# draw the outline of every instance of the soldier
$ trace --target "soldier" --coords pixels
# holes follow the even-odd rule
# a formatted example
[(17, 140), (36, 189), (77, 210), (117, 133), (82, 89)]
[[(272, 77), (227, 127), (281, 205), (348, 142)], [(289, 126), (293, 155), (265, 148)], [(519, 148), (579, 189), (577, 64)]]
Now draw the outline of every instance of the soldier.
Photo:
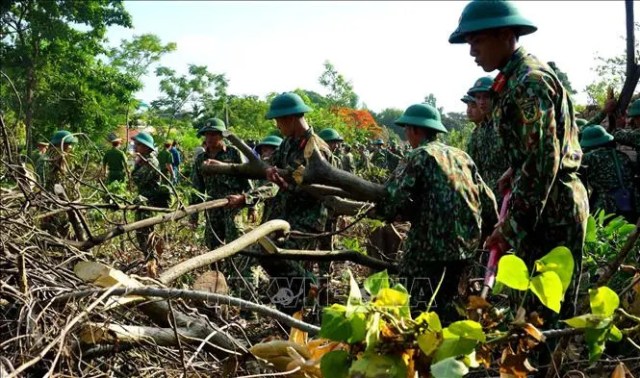
[[(72, 195), (72, 184), (69, 179), (71, 150), (73, 146), (78, 143), (78, 139), (68, 131), (64, 130), (59, 130), (53, 134), (49, 142), (49, 146), (45, 153), (41, 155), (36, 162), (35, 171), (38, 177), (39, 182), (46, 191), (54, 194), (54, 186), (60, 183), (68, 196)], [(69, 224), (65, 212), (53, 215), (42, 218), (41, 225), (42, 228), (53, 235), (65, 238), (69, 238)]]
[(104, 154), (102, 162), (102, 172), (107, 171), (107, 178), (106, 183), (107, 185), (115, 181), (124, 182), (128, 174), (127, 159), (126, 155), (120, 148), (123, 139), (113, 136), (109, 138), (112, 145), (112, 147)]
[(479, 121), (471, 134), (467, 149), (467, 152), (476, 164), (482, 178), (494, 193), (498, 204), (502, 202), (502, 195), (498, 189), (498, 181), (508, 168), (507, 162), (505, 158), (505, 154), (500, 148), (498, 144), (498, 133), (492, 121), (491, 112), (491, 88), (494, 80), (490, 77), (480, 77), (468, 91), (467, 95), (473, 97), (477, 110)]
[(640, 99), (633, 102), (628, 108), (626, 121), (627, 125), (627, 129), (619, 129), (615, 131), (613, 135), (617, 143), (634, 148), (636, 152), (636, 164), (640, 166), (637, 156), (637, 154), (640, 150)]
[(459, 296), (458, 287), (471, 266), (477, 248), (481, 246), (483, 231), (490, 232), (497, 219), (495, 198), (480, 176), (471, 158), (463, 151), (437, 141), (437, 134), (448, 132), (441, 122), (440, 113), (429, 104), (417, 104), (409, 107), (395, 123), (405, 129), (406, 136), (413, 149), (408, 155), (406, 166), (394, 174), (386, 184), (387, 197), (379, 203), (381, 215), (390, 220), (401, 219), (412, 223), (404, 245), (404, 252), (398, 264), (400, 277), (407, 279), (407, 289), (411, 290), (412, 306), (425, 307), (430, 297), (428, 277), (431, 289), (435, 289), (444, 271), (444, 279), (436, 298), (436, 305), (440, 307), (438, 314), (451, 322), (456, 316), (454, 302)]
[[(255, 149), (261, 159), (269, 163), (273, 154), (282, 142), (282, 138), (275, 135), (269, 135), (258, 143)], [(269, 219), (273, 204), (273, 196), (275, 196), (279, 186), (265, 179), (263, 180), (259, 180), (255, 183), (258, 190), (271, 195), (271, 198), (263, 198), (263, 211), (261, 219)]]
[(158, 160), (161, 173), (172, 183), (174, 179), (174, 172), (173, 168), (175, 163), (173, 155), (170, 150), (172, 146), (171, 141), (166, 140), (164, 144), (164, 149), (158, 153)]
[(385, 143), (382, 139), (378, 139), (373, 142), (373, 151), (371, 157), (371, 163), (376, 166), (386, 169), (390, 172), (394, 171), (402, 159), (401, 157), (393, 153), (384, 147)]
[(342, 169), (350, 173), (355, 173), (356, 167), (355, 159), (353, 154), (351, 151), (351, 146), (347, 144), (343, 144), (343, 154), (341, 163), (342, 167)]
[(576, 264), (572, 284), (564, 298), (562, 316), (572, 316), (582, 264), (582, 251), (588, 214), (588, 200), (586, 191), (577, 174), (582, 157), (571, 99), (552, 69), (517, 45), (520, 36), (535, 32), (537, 28), (521, 15), (513, 3), (506, 1), (472, 1), (464, 8), (457, 28), (449, 38), (449, 43), (468, 43), (476, 63), (486, 72), (501, 70), (491, 87), (494, 94), (492, 118), (500, 136), (501, 148), (506, 154), (511, 173), (505, 176), (510, 183), (512, 192), (506, 219), (498, 225), (486, 243), (488, 247), (497, 246), (502, 252), (512, 248), (532, 268), (535, 261), (559, 245), (570, 249)]
[[(275, 119), (278, 128), (285, 138), (272, 157), (271, 162), (273, 166), (267, 169), (267, 179), (281, 187), (273, 200), (273, 210), (267, 220), (276, 219), (286, 220), (293, 230), (309, 233), (324, 233), (327, 218), (327, 210), (322, 202), (302, 190), (294, 183), (287, 183), (277, 172), (277, 168), (290, 170), (294, 170), (305, 164), (304, 149), (308, 143), (318, 144), (325, 159), (332, 161), (331, 152), (308, 124), (304, 115), (312, 110), (296, 93), (281, 93), (272, 100), (266, 119)], [(294, 299), (309, 292), (312, 283), (317, 282), (315, 276), (298, 262), (289, 260), (272, 260), (268, 258), (261, 258), (260, 263), (273, 280), (270, 290), (278, 289), (296, 296), (289, 301), (279, 301), (275, 303), (280, 310), (290, 313), (297, 311), (303, 303)], [(298, 239), (287, 239), (282, 246), (289, 249), (315, 250), (318, 246), (318, 238), (300, 238)], [(248, 196), (244, 195), (229, 196), (231, 206), (240, 206), (246, 203)]]
[(173, 183), (176, 184), (180, 181), (180, 166), (183, 160), (182, 155), (183, 155), (180, 149), (179, 149), (177, 140), (174, 140), (171, 147), (169, 151), (171, 152), (173, 159), (173, 168), (174, 178)]
[[(134, 142), (136, 157), (131, 175), (131, 180), (136, 186), (138, 190), (138, 198), (136, 202), (155, 207), (168, 207), (170, 198), (170, 194), (166, 186), (161, 185), (162, 181), (159, 168), (159, 163), (156, 154), (156, 149), (153, 137), (148, 132), (140, 132), (132, 138)], [(155, 248), (158, 241), (152, 239), (153, 226), (136, 230), (136, 238), (139, 245), (145, 256), (145, 260), (150, 263), (155, 267), (156, 261)], [(149, 217), (152, 213), (148, 211), (136, 211), (134, 220), (139, 221)], [(155, 271), (150, 271), (151, 276), (155, 276)]]
[[(203, 175), (202, 170), (203, 164), (215, 164), (216, 161), (228, 163), (243, 163), (241, 152), (234, 146), (227, 145), (223, 139), (223, 133), (227, 129), (223, 121), (217, 118), (212, 118), (198, 132), (198, 136), (205, 138), (206, 150), (195, 159), (192, 171), (192, 181), (194, 188), (205, 195), (207, 200), (224, 198), (232, 194), (246, 193), (252, 189), (252, 184), (248, 179), (226, 175)], [(208, 249), (212, 250), (236, 239), (244, 233), (244, 227), (239, 209), (224, 208), (226, 209), (211, 209), (206, 211), (205, 242)], [(255, 208), (250, 208), (251, 218), (255, 218)]]
[(36, 164), (40, 157), (46, 153), (49, 145), (49, 142), (43, 141), (38, 141), (36, 145), (36, 149), (32, 152), (31, 157), (31, 164), (34, 168)]
[(357, 158), (356, 167), (358, 172), (361, 173), (367, 171), (371, 165), (369, 153), (364, 144), (356, 143)]
[(581, 141), (581, 146), (585, 152), (581, 167), (583, 180), (590, 191), (589, 201), (591, 211), (603, 210), (608, 214), (615, 214), (622, 215), (631, 222), (635, 222), (638, 212), (638, 193), (633, 187), (633, 165), (628, 155), (615, 149), (614, 137), (609, 134), (601, 125), (591, 125), (584, 130)]

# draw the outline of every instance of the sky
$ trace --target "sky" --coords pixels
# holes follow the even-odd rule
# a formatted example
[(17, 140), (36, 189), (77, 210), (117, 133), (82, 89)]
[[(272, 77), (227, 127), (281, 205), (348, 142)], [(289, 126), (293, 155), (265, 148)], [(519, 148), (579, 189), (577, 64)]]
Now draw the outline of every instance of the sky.
[[(283, 92), (300, 88), (328, 94), (318, 81), (327, 60), (352, 84), (363, 105), (377, 112), (389, 107), (404, 109), (412, 104), (422, 102), (429, 93), (433, 93), (445, 111), (464, 111), (465, 107), (460, 98), (478, 77), (489, 75), (494, 77), (498, 72), (486, 73), (470, 58), (468, 45), (448, 44), (448, 37), (455, 28), (466, 1), (335, 1), (312, 2), (279, 1), (232, 2), (216, 1), (125, 1), (124, 5), (133, 18), (133, 28), (111, 27), (107, 34), (111, 45), (117, 46), (121, 40), (147, 33), (157, 34), (164, 43), (177, 42), (177, 50), (163, 57), (159, 63), (185, 74), (188, 64), (206, 65), (212, 73), (224, 73), (229, 81), (228, 92), (235, 95), (256, 95), (264, 99), (269, 92)], [(516, 1), (521, 12), (539, 28), (536, 33), (521, 37), (520, 44), (543, 61), (553, 60), (561, 70), (567, 73), (572, 85), (579, 93), (574, 98), (576, 103), (587, 104), (584, 88), (595, 79), (595, 55), (610, 57), (624, 53), (625, 13), (624, 0), (610, 1)], [(148, 103), (159, 97), (158, 80), (153, 73), (154, 66), (143, 80), (145, 87), (136, 97)], [(640, 11), (639, 2), (634, 2), (636, 17)]]

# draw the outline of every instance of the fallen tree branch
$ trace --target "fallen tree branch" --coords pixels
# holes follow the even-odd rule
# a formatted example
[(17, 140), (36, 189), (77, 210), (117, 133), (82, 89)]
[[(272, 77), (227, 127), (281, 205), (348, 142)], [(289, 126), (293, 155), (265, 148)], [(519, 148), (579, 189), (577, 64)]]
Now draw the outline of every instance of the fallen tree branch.
[[(320, 328), (294, 318), (273, 308), (238, 298), (210, 292), (177, 289), (159, 288), (143, 287), (145, 288), (123, 288), (111, 289), (107, 296), (137, 295), (149, 297), (157, 297), (167, 299), (187, 299), (203, 301), (210, 301), (222, 305), (229, 305), (236, 306), (268, 316), (285, 324), (311, 334), (317, 334)], [(71, 299), (76, 299), (90, 296), (100, 294), (104, 295), (110, 289), (88, 289), (59, 295), (53, 299), (54, 303), (58, 303), (65, 302)], [(182, 327), (180, 320), (176, 319), (176, 322)]]
[(237, 239), (221, 247), (207, 253), (192, 258), (168, 269), (159, 277), (159, 281), (164, 284), (169, 284), (177, 279), (184, 274), (199, 268), (231, 256), (239, 252), (243, 249), (257, 242), (261, 238), (274, 232), (281, 231), (288, 232), (290, 227), (286, 221), (276, 219), (267, 222), (261, 225)]

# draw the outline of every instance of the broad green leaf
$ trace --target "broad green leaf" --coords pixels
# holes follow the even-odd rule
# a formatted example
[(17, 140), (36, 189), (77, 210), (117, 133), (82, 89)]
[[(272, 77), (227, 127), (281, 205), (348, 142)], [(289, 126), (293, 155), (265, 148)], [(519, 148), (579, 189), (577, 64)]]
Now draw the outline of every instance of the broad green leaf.
[(531, 285), (530, 289), (540, 300), (545, 306), (557, 313), (561, 312), (560, 311), (562, 298), (564, 297), (562, 283), (558, 275), (552, 271), (548, 271), (534, 277), (531, 281)]
[(598, 360), (602, 354), (605, 348), (605, 345), (608, 333), (609, 333), (607, 328), (603, 329), (598, 329), (586, 328), (584, 332), (585, 341), (587, 345), (589, 352), (589, 361), (594, 362)]
[(367, 292), (373, 296), (377, 295), (380, 289), (385, 288), (389, 288), (389, 278), (388, 274), (386, 270), (379, 272), (374, 274), (365, 279), (364, 283), (364, 287)]
[(625, 219), (621, 216), (617, 216), (616, 218), (612, 220), (605, 226), (604, 230), (607, 235), (612, 235), (618, 231), (619, 229), (627, 223)]
[(394, 289), (388, 288), (382, 288), (378, 293), (374, 302), (374, 306), (378, 307), (391, 309), (393, 310), (399, 307), (407, 305), (409, 300), (409, 295), (400, 291)]
[(334, 350), (323, 355), (320, 362), (320, 367), (323, 378), (324, 377), (348, 378), (349, 370), (351, 363), (350, 358), (348, 352), (341, 350)]
[(439, 361), (451, 357), (455, 357), (461, 355), (466, 355), (472, 352), (477, 344), (477, 340), (462, 338), (457, 335), (452, 333), (446, 327), (443, 331), (443, 341), (438, 349), (437, 349), (434, 361)]
[(631, 224), (625, 224), (625, 225), (621, 227), (618, 231), (618, 236), (624, 241), (625, 241), (629, 234), (635, 230), (635, 225)]
[(351, 330), (351, 334), (347, 341), (348, 343), (353, 344), (364, 340), (367, 332), (365, 315), (362, 313), (354, 313), (349, 319), (349, 323)]
[[(457, 321), (449, 325), (447, 329), (450, 333), (468, 339), (475, 340), (481, 342), (486, 342), (486, 337), (482, 329), (482, 325), (477, 322), (470, 320), (465, 320), (463, 321)], [(445, 339), (447, 338), (445, 335)]]
[(607, 287), (603, 286), (596, 289), (590, 289), (589, 291), (591, 311), (593, 314), (600, 315), (604, 317), (608, 317), (613, 315), (614, 311), (618, 308), (620, 303), (618, 295), (614, 291)]
[(599, 315), (587, 314), (575, 317), (562, 321), (574, 328), (601, 328), (608, 325), (610, 323), (607, 318), (605, 318)]
[(366, 327), (367, 329), (365, 338), (366, 344), (366, 349), (368, 350), (375, 347), (378, 343), (380, 333), (380, 329), (381, 317), (380, 313), (377, 312), (368, 318)]
[(439, 347), (442, 341), (441, 334), (428, 330), (421, 334), (417, 338), (418, 345), (422, 352), (427, 356), (431, 356), (435, 350)]
[(405, 378), (407, 374), (407, 367), (403, 360), (399, 356), (381, 355), (369, 352), (365, 352), (361, 358), (353, 362), (349, 371), (349, 376), (372, 377)]
[(452, 357), (451, 358), (447, 358), (436, 363), (431, 365), (430, 369), (431, 373), (434, 378), (461, 378), (470, 371), (469, 370), (468, 367), (462, 362)]
[(399, 309), (399, 313), (398, 315), (402, 318), (406, 318), (410, 319), (411, 315), (409, 305), (409, 301), (410, 295), (406, 288), (401, 284), (397, 282), (391, 289), (398, 291), (407, 295), (407, 301), (406, 305), (400, 307)]
[(503, 283), (496, 281), (491, 291), (493, 295), (497, 295), (501, 293), (504, 289), (505, 285)]
[(518, 290), (524, 291), (528, 289), (529, 285), (529, 272), (523, 260), (514, 255), (505, 255), (499, 260), (496, 281), (500, 282), (509, 287)]
[(352, 331), (350, 322), (345, 315), (347, 309), (341, 305), (335, 304), (330, 307), (324, 308), (322, 318), (319, 336), (336, 341), (342, 341), (346, 342), (352, 335)]
[(589, 215), (588, 219), (585, 237), (585, 242), (595, 242), (597, 238), (596, 225), (596, 221), (593, 216), (594, 215)]
[(607, 338), (608, 341), (617, 342), (618, 342), (622, 340), (623, 336), (620, 330), (614, 325), (612, 325), (609, 331)]
[(442, 328), (440, 320), (438, 314), (434, 312), (422, 312), (414, 321), (419, 324), (425, 322), (428, 326), (429, 330), (437, 332), (441, 332)]
[(552, 271), (557, 273), (562, 283), (563, 293), (564, 294), (570, 285), (574, 267), (574, 260), (570, 250), (565, 247), (556, 247), (550, 252), (535, 262), (536, 270), (541, 273)]

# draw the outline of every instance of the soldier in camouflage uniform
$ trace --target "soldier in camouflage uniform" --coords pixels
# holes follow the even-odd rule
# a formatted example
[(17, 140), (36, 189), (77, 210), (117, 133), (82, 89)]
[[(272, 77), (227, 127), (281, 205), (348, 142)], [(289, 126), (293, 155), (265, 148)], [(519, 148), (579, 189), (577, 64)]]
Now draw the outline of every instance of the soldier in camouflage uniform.
[(119, 148), (123, 139), (115, 137), (109, 138), (112, 145), (112, 147), (104, 154), (102, 162), (102, 169), (107, 171), (107, 178), (106, 183), (107, 185), (115, 181), (125, 182), (127, 172), (128, 174), (127, 158), (124, 152)]
[(378, 167), (386, 169), (390, 172), (394, 171), (402, 159), (401, 157), (393, 153), (388, 149), (384, 147), (384, 142), (382, 139), (378, 139), (373, 142), (374, 149), (371, 155), (371, 164)]
[[(279, 129), (285, 138), (270, 160), (273, 167), (267, 169), (267, 179), (281, 187), (273, 200), (273, 210), (267, 220), (276, 219), (286, 220), (293, 230), (309, 233), (324, 233), (328, 213), (322, 202), (300, 189), (294, 183), (288, 183), (277, 173), (276, 168), (293, 170), (305, 164), (304, 150), (308, 142), (320, 145), (322, 154), (327, 161), (333, 161), (331, 153), (326, 145), (306, 122), (304, 114), (311, 110), (296, 93), (281, 93), (272, 100), (266, 119), (275, 119)], [(309, 292), (312, 283), (317, 281), (312, 272), (306, 270), (300, 262), (289, 260), (272, 260), (267, 257), (260, 259), (260, 263), (273, 280), (269, 288), (272, 292), (277, 289), (285, 290), (298, 298)], [(307, 238), (293, 239), (289, 238), (283, 243), (282, 248), (292, 249), (315, 250), (318, 246), (318, 238)], [(276, 306), (284, 312), (292, 313), (298, 310), (303, 303), (295, 300), (290, 303), (276, 302)], [(244, 204), (249, 197), (245, 195), (230, 196), (230, 206), (239, 206)]]
[[(269, 181), (265, 179), (256, 181), (256, 190), (270, 194), (271, 198), (264, 197), (263, 202), (263, 210), (261, 218), (262, 220), (269, 219), (273, 204), (273, 198), (276, 194), (278, 190), (278, 186), (276, 184)], [(269, 135), (258, 143), (255, 149), (263, 161), (270, 163), (274, 152), (275, 152), (282, 142), (282, 138), (275, 135)]]
[(48, 148), (49, 144), (50, 143), (45, 141), (41, 141), (37, 143), (36, 148), (32, 153), (30, 157), (30, 163), (33, 168), (35, 168), (37, 162), (41, 156), (45, 154)]
[(581, 146), (585, 152), (581, 165), (582, 178), (590, 192), (590, 207), (592, 214), (599, 210), (603, 210), (608, 214), (616, 214), (625, 216), (630, 222), (635, 222), (638, 212), (638, 192), (633, 185), (633, 164), (628, 156), (615, 148), (614, 138), (601, 125), (591, 125), (584, 130), (581, 141)]
[[(78, 139), (68, 131), (61, 130), (54, 133), (50, 141), (50, 146), (44, 154), (40, 155), (35, 164), (35, 171), (38, 177), (39, 182), (45, 190), (53, 194), (55, 185), (60, 183), (68, 196), (72, 196), (72, 182), (68, 176), (70, 161), (70, 152), (74, 144), (78, 143)], [(69, 225), (66, 213), (60, 213), (45, 217), (41, 221), (41, 227), (48, 232), (56, 236), (65, 238), (69, 238)]]
[(500, 136), (501, 148), (505, 153), (512, 173), (510, 183), (512, 193), (506, 218), (486, 242), (488, 247), (494, 246), (503, 251), (513, 247), (516, 254), (524, 259), (531, 269), (534, 262), (557, 246), (564, 246), (570, 249), (576, 264), (572, 283), (566, 294), (561, 316), (572, 316), (582, 264), (582, 251), (588, 214), (588, 199), (586, 191), (577, 174), (582, 156), (572, 102), (569, 95), (552, 69), (517, 45), (519, 36), (534, 33), (538, 29), (520, 14), (514, 3), (507, 1), (472, 1), (463, 10), (458, 27), (449, 38), (449, 43), (469, 43), (470, 53), (485, 72), (500, 70), (493, 84), (493, 122)]
[[(135, 144), (135, 151), (137, 155), (131, 175), (131, 179), (138, 190), (138, 203), (154, 207), (168, 207), (169, 204), (170, 194), (166, 186), (163, 187), (156, 153), (156, 149), (153, 137), (149, 133), (141, 132), (132, 138)], [(155, 227), (151, 226), (136, 231), (136, 238), (139, 245), (145, 256), (146, 261), (153, 261), (156, 259), (155, 250), (155, 242), (150, 238)], [(149, 217), (153, 214), (148, 211), (136, 211), (134, 220), (139, 221)]]
[(467, 151), (475, 163), (484, 181), (491, 189), (496, 197), (497, 203), (500, 204), (502, 199), (502, 195), (498, 189), (498, 181), (508, 168), (507, 160), (505, 158), (505, 153), (499, 148), (498, 141), (499, 137), (496, 129), (493, 124), (491, 116), (491, 87), (494, 80), (490, 77), (482, 77), (477, 80), (472, 87), (468, 90), (467, 95), (473, 97), (475, 105), (477, 109), (479, 121), (473, 131), (468, 142)]
[[(214, 118), (198, 131), (198, 136), (205, 136), (206, 150), (195, 159), (191, 178), (194, 188), (205, 195), (208, 200), (224, 198), (231, 194), (246, 193), (252, 189), (252, 184), (248, 179), (226, 175), (203, 175), (202, 170), (203, 164), (207, 164), (210, 159), (227, 163), (243, 163), (241, 152), (235, 146), (231, 146), (224, 143), (222, 134), (226, 129), (224, 122), (218, 118)], [(211, 250), (236, 239), (244, 233), (244, 228), (240, 214), (240, 210), (236, 209), (224, 208), (226, 209), (211, 209), (206, 211), (205, 244)], [(251, 212), (255, 212), (255, 208), (251, 207)]]
[(458, 288), (476, 255), (476, 249), (481, 247), (483, 236), (490, 232), (497, 219), (495, 198), (482, 179), (472, 159), (463, 151), (437, 141), (437, 134), (447, 132), (436, 109), (429, 104), (417, 104), (409, 107), (395, 123), (405, 128), (407, 138), (413, 149), (407, 157), (406, 166), (394, 174), (386, 184), (386, 198), (378, 204), (380, 213), (388, 220), (401, 219), (412, 223), (404, 244), (404, 252), (399, 261), (399, 276), (407, 279), (407, 289), (411, 290), (411, 303), (421, 309), (426, 305), (441, 276), (445, 272), (444, 279), (435, 299), (439, 315), (452, 322), (456, 316), (455, 306), (451, 306), (460, 294)]

